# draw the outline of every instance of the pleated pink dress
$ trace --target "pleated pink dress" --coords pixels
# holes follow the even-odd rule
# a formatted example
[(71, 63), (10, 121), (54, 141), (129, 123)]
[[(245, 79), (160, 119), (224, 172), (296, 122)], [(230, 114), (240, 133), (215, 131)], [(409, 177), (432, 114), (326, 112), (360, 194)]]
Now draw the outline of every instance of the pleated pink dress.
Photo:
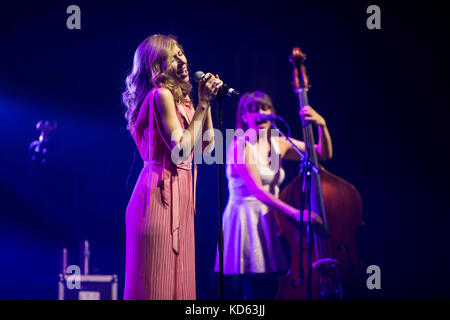
[[(154, 88), (142, 103), (137, 119), (135, 129), (132, 134), (144, 163), (127, 208), (126, 215), (126, 262), (124, 299), (179, 300), (196, 300), (194, 222), (196, 168), (192, 176), (192, 153), (189, 160), (176, 164), (172, 162), (171, 157), (170, 137), (166, 136), (162, 128), (161, 117), (154, 103)], [(176, 113), (182, 128), (187, 128), (194, 114), (194, 109), (190, 104), (176, 105)]]

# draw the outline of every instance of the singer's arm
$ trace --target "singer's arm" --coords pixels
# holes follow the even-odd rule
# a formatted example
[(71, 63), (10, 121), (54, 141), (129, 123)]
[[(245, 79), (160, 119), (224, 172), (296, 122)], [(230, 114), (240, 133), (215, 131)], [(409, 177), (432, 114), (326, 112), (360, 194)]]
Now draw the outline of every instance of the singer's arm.
[(169, 89), (165, 88), (156, 88), (155, 99), (156, 106), (162, 118), (162, 123), (166, 136), (171, 140), (172, 148), (176, 147), (190, 153), (193, 149), (196, 141), (201, 138), (201, 130), (194, 130), (194, 124), (200, 121), (202, 128), (208, 112), (210, 108), (210, 101), (200, 99), (191, 122), (186, 130), (182, 129), (176, 114), (176, 108), (173, 96)]
[[(215, 144), (212, 117), (211, 112), (211, 108), (209, 108), (206, 117), (203, 127), (203, 138), (206, 140), (202, 140), (202, 148), (203, 152), (211, 153), (213, 151)], [(205, 137), (205, 132), (207, 133)], [(204, 148), (209, 147), (206, 149)]]
[[(211, 153), (214, 149), (215, 143), (214, 131), (212, 130), (214, 129), (213, 125), (211, 112), (211, 108), (209, 108), (206, 117), (202, 130), (202, 151), (207, 153)], [(218, 74), (216, 74), (214, 78), (211, 76), (213, 83), (215, 83), (217, 79), (219, 84), (220, 82), (220, 84), (219, 88), (223, 84)], [(208, 74), (203, 76), (204, 77), (208, 77), (209, 73)], [(205, 131), (207, 133), (206, 137), (204, 135)], [(207, 139), (205, 140), (207, 141), (203, 141), (203, 137)]]

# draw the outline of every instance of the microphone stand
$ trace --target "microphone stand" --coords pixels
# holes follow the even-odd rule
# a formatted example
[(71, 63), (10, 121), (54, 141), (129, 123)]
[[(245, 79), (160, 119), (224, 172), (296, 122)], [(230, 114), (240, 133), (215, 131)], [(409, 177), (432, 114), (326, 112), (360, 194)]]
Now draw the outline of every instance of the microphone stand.
[[(219, 264), (219, 300), (224, 300), (224, 290), (223, 283), (224, 285), (223, 272), (223, 253), (224, 249), (223, 238), (223, 215), (222, 217), (223, 209), (223, 199), (222, 195), (223, 183), (223, 166), (222, 161), (219, 161), (218, 166), (218, 213), (219, 219), (218, 242)], [(223, 137), (223, 109), (222, 105), (223, 99), (223, 94), (219, 93), (216, 100), (217, 104), (217, 109), (218, 127)], [(221, 150), (223, 155), (223, 150)]]
[[(286, 139), (291, 145), (296, 152), (300, 155), (301, 160), (302, 162), (305, 156), (303, 152), (293, 143), (290, 137), (285, 135), (276, 125), (274, 121), (274, 119), (270, 119), (272, 126), (280, 132), (282, 136), (286, 138)], [(279, 117), (281, 116), (276, 116), (276, 118), (281, 120), (282, 121), (286, 124), (286, 123), (283, 118)], [(290, 134), (291, 133), (287, 134), (290, 135)]]
[(311, 223), (311, 215), (312, 211), (311, 206), (311, 178), (313, 165), (307, 156), (306, 159), (301, 162), (300, 167), (300, 173), (302, 177), (302, 183), (300, 193), (300, 223), (299, 242), (300, 254), (299, 258), (300, 262), (299, 264), (300, 272), (300, 283), (301, 285), (304, 279), (303, 262), (303, 218), (305, 206), (307, 207), (308, 213), (308, 221), (306, 225), (307, 253), (308, 262), (307, 263), (307, 287), (306, 291), (307, 295), (307, 300), (312, 300), (312, 249), (313, 235)]
[[(312, 300), (312, 243), (313, 241), (311, 227), (311, 217), (312, 213), (311, 200), (311, 182), (312, 170), (317, 175), (319, 172), (318, 168), (313, 164), (309, 158), (309, 152), (304, 153), (300, 150), (296, 146), (289, 137), (284, 134), (276, 125), (273, 120), (270, 120), (274, 128), (276, 129), (289, 141), (293, 148), (300, 156), (301, 161), (299, 167), (299, 173), (302, 178), (302, 182), (300, 190), (300, 208), (299, 231), (299, 278), (298, 283), (294, 284), (295, 286), (300, 287), (303, 283), (304, 279), (303, 258), (303, 251), (304, 213), (305, 205), (308, 210), (308, 223), (306, 226), (306, 236), (308, 248), (308, 265), (307, 292), (307, 299)], [(277, 118), (286, 123), (281, 117), (277, 116)]]

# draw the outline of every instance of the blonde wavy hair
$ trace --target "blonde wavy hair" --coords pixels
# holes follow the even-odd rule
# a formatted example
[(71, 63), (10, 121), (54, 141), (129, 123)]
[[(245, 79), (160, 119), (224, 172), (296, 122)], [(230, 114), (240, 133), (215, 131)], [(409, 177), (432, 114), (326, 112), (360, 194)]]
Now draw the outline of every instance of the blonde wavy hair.
[(122, 94), (122, 101), (126, 107), (125, 118), (128, 122), (127, 128), (130, 132), (134, 129), (136, 120), (142, 103), (148, 93), (153, 87), (167, 87), (172, 93), (176, 103), (184, 103), (188, 101), (187, 96), (189, 96), (192, 89), (192, 85), (173, 76), (168, 73), (169, 58), (177, 47), (182, 48), (173, 35), (167, 35), (155, 34), (146, 38), (137, 48), (134, 55), (132, 70), (126, 79), (126, 89)]

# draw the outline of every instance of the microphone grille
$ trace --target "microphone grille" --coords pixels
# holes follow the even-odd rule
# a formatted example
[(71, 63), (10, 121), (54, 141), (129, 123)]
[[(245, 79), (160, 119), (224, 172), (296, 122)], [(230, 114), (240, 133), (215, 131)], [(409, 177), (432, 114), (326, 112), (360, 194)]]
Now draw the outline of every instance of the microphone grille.
[(200, 71), (196, 71), (198, 72), (195, 72), (194, 76), (194, 80), (198, 83), (205, 75), (204, 72)]

